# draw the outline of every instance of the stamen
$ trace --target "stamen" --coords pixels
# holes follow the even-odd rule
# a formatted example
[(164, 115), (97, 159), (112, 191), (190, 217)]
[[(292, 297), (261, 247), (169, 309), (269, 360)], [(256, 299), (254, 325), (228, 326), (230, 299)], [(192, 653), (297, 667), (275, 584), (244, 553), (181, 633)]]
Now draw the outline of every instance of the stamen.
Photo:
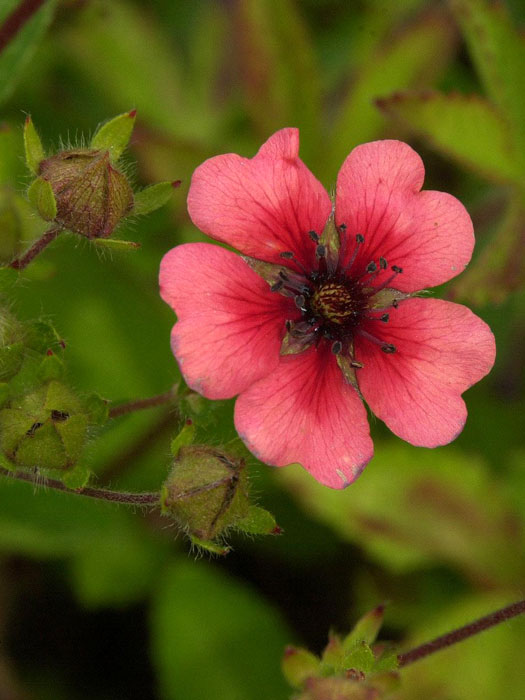
[(306, 276), (308, 274), (306, 269), (303, 265), (295, 256), (293, 252), (289, 251), (284, 251), (279, 254), (280, 257), (284, 259), (293, 261), (302, 271)]
[(318, 243), (320, 239), (319, 236), (315, 231), (312, 230), (308, 232), (309, 237), (315, 242)]
[(269, 287), (271, 292), (276, 292), (280, 290), (284, 285), (284, 283), (282, 279), (280, 280), (279, 280)]
[(389, 343), (386, 344), (381, 347), (382, 351), (388, 354), (394, 353), (396, 352), (396, 348), (393, 344)]
[(332, 345), (331, 349), (333, 354), (337, 355), (341, 353), (343, 346), (341, 342), (342, 341), (335, 341)]
[(368, 296), (372, 297), (385, 288), (389, 286), (390, 283), (394, 280), (397, 275), (402, 273), (403, 269), (399, 266), (393, 265), (391, 268), (394, 274), (389, 277), (386, 281), (381, 284), (381, 286), (374, 288)]
[(324, 258), (326, 255), (326, 246), (322, 244), (318, 244), (316, 247), (316, 257), (319, 258)]
[(388, 313), (384, 313), (380, 318), (381, 321), (386, 323), (387, 322), (389, 321), (389, 315)]
[(377, 272), (378, 268), (376, 263), (374, 262), (376, 261), (372, 261), (366, 266), (366, 270), (368, 273), (372, 273)]
[(385, 258), (381, 256), (379, 259), (379, 263), (380, 267), (382, 270), (386, 270), (388, 268), (388, 264), (386, 259)]
[(362, 336), (375, 344), (380, 346), (382, 351), (388, 354), (394, 353), (396, 352), (396, 348), (393, 344), (385, 342), (384, 340), (378, 338), (361, 328), (356, 331)]
[(305, 311), (306, 311), (306, 305), (305, 307), (306, 301), (304, 295), (297, 295), (294, 300), (296, 305), (300, 310)]
[(356, 242), (356, 246), (355, 247), (352, 255), (349, 261), (343, 269), (343, 273), (348, 272), (351, 268), (356, 258), (361, 244), (364, 243), (364, 236), (358, 233), (355, 238)]

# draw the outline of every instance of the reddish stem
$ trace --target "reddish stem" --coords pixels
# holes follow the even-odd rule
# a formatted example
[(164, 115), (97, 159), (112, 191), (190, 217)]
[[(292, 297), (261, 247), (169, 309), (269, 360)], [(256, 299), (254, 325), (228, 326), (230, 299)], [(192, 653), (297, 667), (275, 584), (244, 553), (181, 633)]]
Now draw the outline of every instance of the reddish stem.
[(23, 269), (48, 245), (60, 234), (63, 229), (56, 227), (51, 227), (48, 231), (43, 234), (31, 247), (23, 256), (11, 262), (9, 267), (19, 270)]
[(423, 644), (405, 653), (398, 656), (399, 667), (404, 667), (440, 650), (464, 640), (502, 622), (510, 619), (525, 612), (525, 600), (521, 600), (481, 618), (462, 627), (452, 631), (429, 642)]
[(168, 390), (170, 391), (148, 398), (135, 400), (117, 405), (113, 407), (109, 410), (109, 417), (112, 418), (118, 417), (125, 414), (145, 409), (162, 405), (171, 402), (175, 397), (175, 393), (173, 389)]
[(31, 483), (36, 486), (43, 486), (67, 493), (129, 505), (150, 506), (156, 506), (160, 500), (160, 495), (156, 492), (145, 492), (139, 493), (119, 492), (106, 489), (100, 489), (92, 487), (84, 487), (76, 489), (69, 488), (59, 481), (54, 479), (49, 479), (33, 473), (19, 471), (13, 472), (0, 466), (0, 474), (9, 477)]
[(42, 6), (46, 0), (23, 0), (11, 13), (0, 27), (0, 54), (8, 44), (17, 34), (24, 25), (38, 10)]

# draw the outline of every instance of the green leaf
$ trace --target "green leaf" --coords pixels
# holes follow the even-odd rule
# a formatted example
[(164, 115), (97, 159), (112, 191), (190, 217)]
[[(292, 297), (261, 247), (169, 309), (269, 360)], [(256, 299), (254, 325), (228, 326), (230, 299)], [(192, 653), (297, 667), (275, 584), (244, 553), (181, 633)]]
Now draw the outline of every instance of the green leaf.
[(462, 29), (473, 61), (476, 66), (488, 95), (510, 122), (518, 151), (522, 156), (522, 165), (525, 170), (525, 156), (523, 152), (525, 145), (525, 72), (523, 68), (525, 64), (525, 39), (512, 25), (510, 14), (503, 3), (495, 3), (484, 0), (449, 0), (450, 5)]
[(129, 112), (121, 114), (100, 126), (91, 140), (90, 147), (94, 149), (109, 151), (110, 158), (114, 163), (119, 159), (129, 142), (134, 127), (136, 115), (136, 109)]
[(30, 116), (27, 115), (24, 126), (24, 143), (26, 163), (29, 169), (34, 175), (38, 175), (40, 162), (45, 159), (45, 155), (42, 143)]
[(429, 140), (430, 145), (448, 157), (454, 158), (461, 164), (481, 174), (498, 181), (519, 181), (523, 179), (514, 145), (509, 136), (509, 128), (504, 117), (487, 101), (475, 95), (466, 96), (457, 93), (448, 95), (437, 92), (400, 93), (378, 100), (378, 105), (383, 112), (399, 120), (416, 133)]
[(518, 525), (516, 538), (509, 538), (506, 523), (514, 519), (522, 522), (483, 462), (473, 454), (464, 453), (452, 447), (442, 447), (432, 451), (401, 444), (389, 445), (384, 443), (377, 446), (376, 456), (360, 478), (343, 493), (318, 485), (302, 468), (291, 466), (276, 473), (274, 477), (288, 486), (309, 513), (334, 529), (340, 537), (354, 542), (366, 550), (373, 559), (396, 572), (413, 570), (437, 562), (447, 563), (472, 578), (505, 585), (525, 576), (525, 563), (519, 553), (523, 546), (523, 534)]
[(249, 588), (235, 579), (225, 576), (217, 568), (201, 563), (180, 560), (168, 567), (159, 583), (152, 610), (152, 633), (153, 659), (157, 668), (162, 698), (166, 700), (200, 700), (213, 697), (258, 700), (279, 699), (287, 697), (286, 685), (279, 671), (282, 652), (286, 645), (287, 631), (275, 611)]
[[(0, 103), (4, 102), (10, 95), (22, 73), (29, 65), (39, 43), (43, 37), (52, 20), (57, 2), (57, 0), (48, 0), (35, 13), (8, 44), (0, 54)], [(11, 11), (17, 7), (19, 0), (3, 0), (0, 9), (0, 25), (7, 18)]]
[(259, 506), (251, 505), (248, 509), (247, 515), (235, 523), (235, 527), (246, 533), (257, 535), (268, 534), (279, 534), (280, 530), (272, 514)]
[(331, 130), (332, 136), (329, 142), (325, 158), (328, 174), (333, 177), (345, 154), (358, 144), (379, 137), (384, 129), (386, 124), (384, 116), (375, 108), (374, 100), (398, 90), (426, 85), (442, 73), (448, 61), (453, 45), (453, 30), (447, 18), (439, 14), (431, 13), (409, 26), (388, 44), (384, 44), (360, 66), (354, 81), (341, 106), (334, 125)]
[(57, 203), (50, 183), (46, 180), (39, 177), (30, 186), (27, 193), (29, 199), (33, 205), (37, 209), (39, 213), (46, 221), (50, 221), (54, 220), (57, 214)]
[(141, 244), (136, 242), (107, 238), (94, 238), (91, 242), (97, 247), (99, 248), (117, 252), (131, 252), (141, 248)]
[(134, 204), (132, 213), (138, 215), (145, 215), (161, 207), (170, 200), (174, 188), (180, 184), (180, 180), (173, 182), (163, 182), (152, 185), (134, 194)]

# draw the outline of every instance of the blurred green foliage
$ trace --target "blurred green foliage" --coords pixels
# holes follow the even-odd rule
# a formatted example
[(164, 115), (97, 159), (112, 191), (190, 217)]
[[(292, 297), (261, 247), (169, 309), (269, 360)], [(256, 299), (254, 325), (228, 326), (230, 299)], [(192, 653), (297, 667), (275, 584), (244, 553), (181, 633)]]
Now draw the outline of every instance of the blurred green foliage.
[[(206, 157), (231, 150), (250, 157), (273, 130), (289, 125), (301, 128), (301, 154), (328, 188), (349, 150), (360, 141), (386, 137), (406, 139), (424, 156), (428, 187), (449, 191), (467, 204), (475, 223), (479, 245), (469, 271), (441, 292), (468, 304), (494, 328), (499, 355), (493, 374), (465, 396), (471, 416), (454, 446), (427, 451), (400, 444), (378, 421), (372, 425), (377, 455), (356, 484), (344, 492), (328, 491), (298, 469), (273, 470), (253, 461), (249, 465), (261, 503), (273, 511), (285, 534), (261, 542), (240, 536), (226, 559), (194, 562), (181, 538), (157, 516), (32, 487), (3, 478), (0, 482), (0, 670), (0, 694), (10, 698), (134, 698), (254, 700), (289, 697), (279, 666), (285, 643), (294, 642), (320, 652), (331, 626), (347, 630), (362, 613), (387, 599), (384, 636), (397, 639), (406, 649), (524, 595), (525, 446), (523, 440), (525, 341), (524, 243), (525, 101), (522, 34), (525, 11), (519, 1), (494, 6), (487, 0), (360, 0), (351, 4), (337, 0), (180, 0), (48, 1), (0, 57), (0, 186), (20, 195), (30, 180), (22, 165), (24, 115), (31, 112), (45, 144), (87, 142), (96, 124), (115, 114), (138, 109), (126, 170), (140, 187), (162, 180), (183, 180), (168, 207), (130, 223), (121, 234), (143, 244), (139, 252), (101, 251), (69, 234), (56, 241), (15, 279), (0, 280), (0, 292), (20, 319), (50, 318), (67, 344), (68, 381), (81, 394), (97, 392), (112, 402), (161, 393), (181, 378), (168, 344), (173, 315), (158, 296), (156, 276), (161, 256), (175, 244), (204, 238), (188, 221), (185, 198), (193, 169)], [(518, 619), (404, 670), (399, 698), (519, 700), (525, 696), (522, 668), (525, 622)], [(83, 460), (101, 485), (132, 490), (157, 490), (169, 471), (170, 441), (181, 427), (179, 417), (165, 408), (119, 418), (93, 437)], [(215, 446), (232, 440), (231, 402), (218, 402), (207, 409), (200, 431)], [(62, 599), (57, 613), (42, 619), (58, 581)], [(105, 660), (96, 652), (107, 635), (118, 641)], [(140, 659), (141, 679), (118, 662), (122, 658)], [(79, 620), (96, 620), (84, 635), (75, 634)], [(9, 0), (0, 7), (0, 23), (18, 3)], [(73, 640), (74, 657), (60, 639)]]

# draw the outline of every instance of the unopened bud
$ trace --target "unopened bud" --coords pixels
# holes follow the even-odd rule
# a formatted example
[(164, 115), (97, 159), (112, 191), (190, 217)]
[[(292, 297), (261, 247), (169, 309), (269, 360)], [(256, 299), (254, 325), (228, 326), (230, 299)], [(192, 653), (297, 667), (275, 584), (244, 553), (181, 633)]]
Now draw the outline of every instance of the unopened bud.
[(180, 448), (170, 473), (162, 488), (161, 504), (163, 512), (170, 515), (186, 533), (201, 540), (214, 540), (246, 515), (249, 505), (244, 460), (225, 454), (221, 451), (208, 446), (196, 445), (188, 445)]
[[(125, 175), (112, 164), (108, 150), (76, 149), (61, 152), (40, 162), (39, 171), (42, 179), (50, 184), (56, 203), (56, 213), (54, 220), (64, 228), (89, 238), (108, 238), (119, 222), (133, 208), (133, 193)], [(49, 214), (43, 205), (36, 203), (43, 218), (49, 218)]]
[[(59, 228), (71, 231), (93, 240), (108, 239), (121, 220), (132, 213), (145, 214), (158, 208), (167, 202), (176, 183), (158, 183), (134, 195), (127, 177), (117, 164), (131, 137), (136, 115), (135, 110), (118, 116), (102, 125), (96, 132), (88, 147), (65, 149), (49, 157), (45, 157), (42, 145), (31, 119), (27, 118), (24, 130), (26, 161), (28, 167), (37, 177), (28, 189), (28, 197), (45, 221), (54, 222)], [(120, 248), (131, 249), (139, 245), (120, 241)]]
[(12, 398), (0, 412), (0, 448), (7, 461), (15, 467), (66, 470), (74, 466), (86, 441), (88, 424), (88, 414), (80, 401), (67, 386), (57, 381), (51, 381), (23, 396)]

